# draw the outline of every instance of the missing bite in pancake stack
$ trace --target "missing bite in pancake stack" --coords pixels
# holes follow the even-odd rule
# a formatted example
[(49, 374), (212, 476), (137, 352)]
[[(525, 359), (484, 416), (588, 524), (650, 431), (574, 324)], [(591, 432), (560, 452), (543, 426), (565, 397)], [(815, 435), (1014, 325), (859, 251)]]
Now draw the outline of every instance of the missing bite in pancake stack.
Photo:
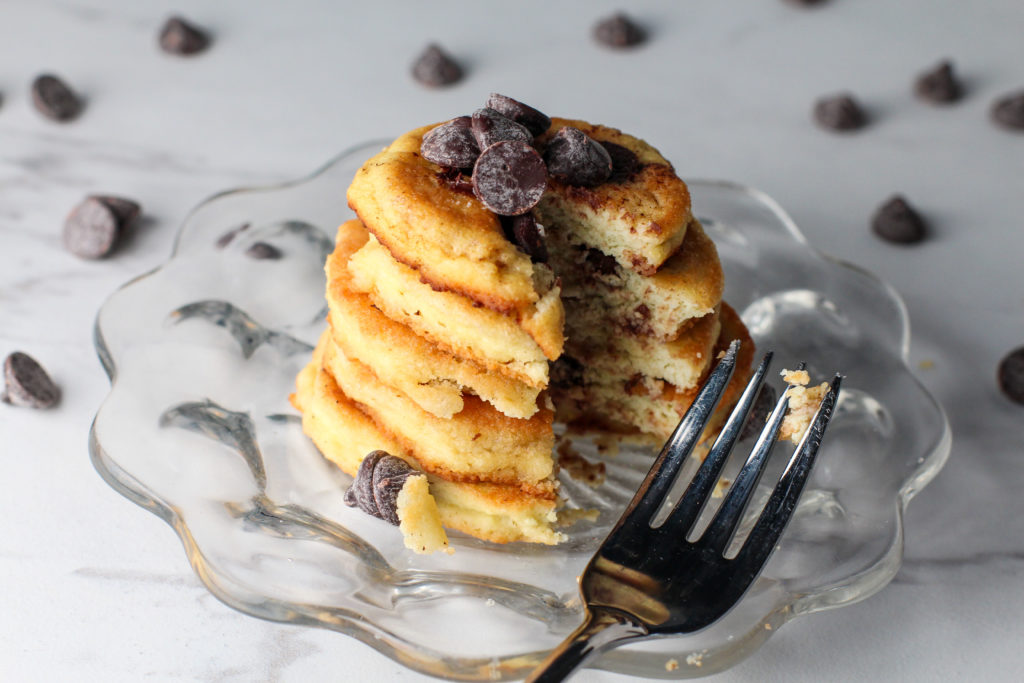
[[(303, 414), (304, 428), (327, 458), (358, 479), (349, 502), (393, 522), (400, 477), (380, 475), (393, 465), (359, 466), (368, 453), (381, 450), (397, 459), (397, 470), (426, 475), (432, 500), (405, 509), (406, 515), (435, 516), (444, 525), (490, 541), (556, 543), (562, 535), (553, 529), (558, 502), (553, 455), (555, 418), (583, 431), (603, 431), (663, 441), (684, 412), (716, 354), (733, 339), (743, 339), (744, 369), (754, 351), (741, 321), (721, 299), (722, 273), (715, 248), (691, 214), (688, 190), (665, 159), (645, 142), (610, 128), (548, 117), (509, 98), (492, 94), (487, 107), (449, 122), (410, 131), (363, 165), (347, 192), (358, 219), (340, 226), (336, 249), (327, 262), (329, 324), (309, 366), (300, 375), (294, 401)], [(741, 370), (732, 383), (739, 387), (746, 378)], [(416, 542), (418, 550), (444, 545)]]

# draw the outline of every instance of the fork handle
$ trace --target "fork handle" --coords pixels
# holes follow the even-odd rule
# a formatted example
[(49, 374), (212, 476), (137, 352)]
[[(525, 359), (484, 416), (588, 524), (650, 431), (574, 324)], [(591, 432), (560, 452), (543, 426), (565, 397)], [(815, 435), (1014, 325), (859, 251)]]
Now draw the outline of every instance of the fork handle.
[(584, 622), (546, 658), (544, 662), (528, 677), (526, 683), (556, 683), (564, 680), (593, 656), (610, 647), (645, 636), (648, 632), (643, 626), (618, 611), (600, 610), (587, 610)]

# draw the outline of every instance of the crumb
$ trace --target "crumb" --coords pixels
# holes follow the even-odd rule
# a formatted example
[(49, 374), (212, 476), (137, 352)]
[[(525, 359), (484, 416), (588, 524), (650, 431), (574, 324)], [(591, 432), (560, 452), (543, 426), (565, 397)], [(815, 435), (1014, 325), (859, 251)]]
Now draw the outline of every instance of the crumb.
[(702, 660), (704, 653), (704, 651), (697, 653), (692, 653), (686, 657), (686, 661), (687, 665), (692, 666), (699, 668), (702, 666)]
[(799, 443), (809, 426), (819, 405), (830, 388), (827, 382), (814, 387), (808, 387), (810, 380), (809, 374), (805, 370), (793, 371), (785, 369), (780, 373), (789, 386), (785, 393), (789, 398), (788, 408), (779, 433), (779, 440), (789, 440), (795, 444)]
[(594, 463), (587, 460), (577, 451), (573, 448), (571, 442), (567, 440), (563, 440), (556, 449), (558, 456), (558, 465), (563, 469), (574, 479), (582, 481), (592, 487), (597, 487), (605, 482), (605, 464), (601, 462)]
[(927, 359), (919, 361), (918, 365), (919, 369), (924, 370), (928, 370), (933, 369), (935, 365), (934, 361)]
[(780, 374), (788, 385), (806, 386), (810, 381), (809, 373), (805, 370), (791, 370), (783, 369)]
[(588, 521), (593, 522), (597, 520), (600, 514), (598, 509), (591, 508), (563, 508), (557, 512), (556, 526), (561, 527), (566, 527), (571, 526), (580, 521)]
[(673, 658), (666, 661), (665, 666), (665, 671), (676, 671), (679, 667), (679, 663), (677, 659)]
[(613, 435), (602, 434), (594, 437), (593, 441), (600, 454), (613, 457), (619, 453), (621, 439)]
[(397, 497), (397, 512), (405, 546), (418, 554), (429, 554), (439, 549), (451, 555), (455, 550), (449, 546), (447, 537), (442, 525), (436, 503), (429, 490), (427, 477), (422, 475), (408, 477)]
[(766, 623), (765, 625), (765, 629), (769, 631), (773, 630), (772, 629), (772, 625), (770, 623)]
[(717, 481), (711, 495), (713, 499), (723, 498), (725, 494), (732, 482), (732, 481), (724, 476)]

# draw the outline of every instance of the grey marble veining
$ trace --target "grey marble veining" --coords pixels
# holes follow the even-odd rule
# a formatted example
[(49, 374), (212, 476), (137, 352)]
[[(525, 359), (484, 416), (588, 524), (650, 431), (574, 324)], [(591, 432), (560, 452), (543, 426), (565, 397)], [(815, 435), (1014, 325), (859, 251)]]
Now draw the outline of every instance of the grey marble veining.
[[(860, 604), (790, 622), (755, 655), (715, 681), (926, 680), (1017, 680), (1024, 592), (1024, 409), (1002, 399), (994, 385), (994, 366), (1005, 352), (1024, 343), (1024, 230), (1024, 135), (998, 130), (987, 119), (993, 97), (1024, 86), (1019, 44), (1024, 8), (1016, 0), (952, 3), (829, 0), (807, 11), (781, 1), (630, 3), (632, 13), (656, 26), (649, 45), (631, 54), (595, 50), (586, 32), (591, 19), (617, 7), (609, 1), (472, 5), (453, 3), (342, 4), (321, 0), (290, 6), (269, 2), (183, 0), (170, 7), (116, 0), (67, 1), (6, 0), (0, 11), (0, 356), (19, 348), (39, 358), (65, 391), (59, 408), (46, 414), (0, 406), (0, 519), (4, 520), (0, 543), (0, 677), (4, 680), (196, 681), (433, 680), (407, 671), (352, 638), (254, 620), (224, 607), (198, 584), (174, 535), (159, 521), (108, 489), (88, 463), (85, 434), (108, 385), (91, 346), (92, 317), (106, 296), (125, 281), (164, 262), (186, 212), (215, 191), (305, 176), (346, 146), (470, 110), (496, 89), (552, 112), (604, 122), (638, 133), (663, 150), (684, 176), (728, 178), (763, 188), (792, 213), (815, 247), (865, 266), (893, 284), (907, 301), (913, 327), (911, 364), (950, 414), (955, 440), (950, 463), (908, 508), (905, 566), (888, 588)], [(81, 262), (60, 248), (60, 228), (69, 209), (90, 192), (120, 193), (142, 202), (146, 216), (111, 260)], [(865, 223), (877, 204), (895, 191), (906, 193), (933, 225), (932, 240), (903, 250), (872, 239)], [(470, 66), (468, 80), (449, 91), (423, 91), (407, 78), (408, 61), (429, 40), (441, 40)], [(829, 136), (808, 121), (813, 98), (841, 89), (853, 89), (875, 116), (872, 127), (851, 136)], [(88, 99), (83, 116), (71, 124), (53, 124), (32, 111), (27, 85), (43, 70), (59, 73)], [(912, 76), (945, 57), (952, 58), (970, 85), (965, 101), (948, 108), (929, 108), (908, 96)], [(211, 28), (215, 40), (210, 52), (185, 61), (159, 54), (156, 29), (173, 10)], [(626, 681), (613, 673), (583, 672), (578, 681)]]

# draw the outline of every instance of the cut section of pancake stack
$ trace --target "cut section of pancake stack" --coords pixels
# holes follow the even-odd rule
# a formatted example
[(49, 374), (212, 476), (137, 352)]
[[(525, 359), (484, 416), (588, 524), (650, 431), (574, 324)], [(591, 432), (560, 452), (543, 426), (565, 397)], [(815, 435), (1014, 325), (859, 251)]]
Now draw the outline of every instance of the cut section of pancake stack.
[[(486, 116), (505, 115), (531, 128), (529, 144), (545, 159), (548, 176), (542, 195), (515, 219), (497, 213), (476, 178), (427, 160), (424, 138), (435, 125), (408, 132), (363, 165), (348, 190), (348, 201), (359, 217), (340, 226), (335, 250), (326, 263), (329, 324), (309, 364), (299, 376), (293, 402), (303, 413), (303, 427), (325, 456), (354, 477), (365, 455), (382, 449), (426, 473), (443, 525), (488, 541), (556, 543), (563, 537), (555, 528), (558, 503), (553, 426), (556, 419), (576, 430), (628, 435), (659, 442), (669, 436), (719, 352), (734, 338), (743, 341), (733, 391), (745, 381), (754, 347), (737, 315), (721, 300), (723, 281), (716, 249), (691, 213), (688, 191), (671, 166), (652, 146), (614, 129), (560, 118), (537, 126), (538, 112), (501, 96), (492, 96)], [(577, 182), (556, 153), (568, 127), (606, 151), (595, 157), (610, 160), (610, 173), (598, 181)], [(736, 399), (726, 395), (720, 413)]]

